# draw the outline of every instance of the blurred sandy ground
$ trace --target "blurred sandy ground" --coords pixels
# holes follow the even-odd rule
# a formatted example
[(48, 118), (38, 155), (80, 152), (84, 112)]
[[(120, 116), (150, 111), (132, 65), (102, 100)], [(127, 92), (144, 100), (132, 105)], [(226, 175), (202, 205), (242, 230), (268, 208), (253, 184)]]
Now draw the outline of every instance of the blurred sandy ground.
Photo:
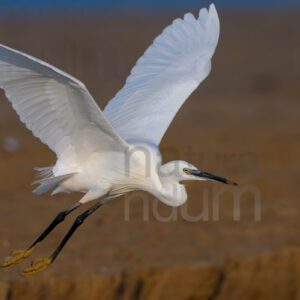
[[(261, 193), (261, 221), (254, 221), (253, 193), (245, 193), (241, 198), (241, 221), (234, 221), (232, 196), (229, 191), (221, 196), (219, 221), (213, 221), (212, 198), (213, 190), (221, 186), (213, 183), (186, 183), (189, 195), (188, 210), (191, 215), (199, 215), (203, 210), (204, 194), (208, 192), (208, 220), (195, 222), (185, 220), (179, 207), (177, 221), (160, 222), (150, 209), (149, 221), (143, 221), (141, 193), (131, 194), (130, 221), (124, 221), (124, 198), (113, 201), (89, 218), (73, 237), (53, 265), (47, 270), (48, 274), (67, 274), (82, 271), (94, 274), (112, 274), (125, 270), (135, 270), (142, 267), (164, 267), (176, 264), (193, 265), (203, 262), (218, 265), (231, 258), (243, 259), (284, 249), (297, 249), (300, 245), (299, 225), (300, 193), (299, 177), (300, 141), (299, 115), (300, 103), (300, 13), (269, 14), (227, 13), (220, 11), (221, 37), (214, 59), (211, 74), (180, 110), (162, 142), (161, 148), (165, 161), (171, 159), (184, 159), (207, 171), (214, 172), (239, 182), (241, 188), (250, 185)], [(135, 62), (151, 42), (173, 18), (180, 15), (170, 15), (163, 17), (133, 16), (26, 19), (0, 21), (0, 39), (2, 43), (42, 59), (77, 77), (85, 83), (102, 109), (121, 87)], [(2, 92), (0, 106), (0, 256), (4, 258), (11, 250), (27, 247), (59, 212), (78, 200), (81, 195), (45, 196), (40, 197), (33, 195), (31, 183), (34, 179), (33, 166), (48, 166), (55, 162), (55, 156), (30, 133), (20, 121)], [(51, 234), (31, 258), (42, 257), (50, 255), (76, 217), (72, 215)], [(15, 278), (30, 263), (30, 259), (15, 268), (1, 270), (0, 278)], [(160, 216), (168, 216), (173, 210), (163, 205), (157, 205)]]

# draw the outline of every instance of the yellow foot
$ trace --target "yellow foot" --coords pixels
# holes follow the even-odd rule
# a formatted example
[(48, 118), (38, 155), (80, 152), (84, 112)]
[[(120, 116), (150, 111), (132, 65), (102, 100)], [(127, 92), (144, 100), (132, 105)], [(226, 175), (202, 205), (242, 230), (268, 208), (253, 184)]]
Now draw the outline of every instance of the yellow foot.
[(30, 248), (27, 250), (14, 250), (11, 254), (11, 255), (5, 262), (1, 264), (1, 267), (6, 267), (17, 264), (21, 263), (21, 262), (31, 254), (37, 245), (37, 243), (34, 247)]
[(37, 259), (32, 262), (31, 267), (26, 268), (22, 273), (23, 276), (30, 275), (32, 275), (45, 269), (52, 263), (53, 259), (51, 258), (43, 258), (41, 259)]

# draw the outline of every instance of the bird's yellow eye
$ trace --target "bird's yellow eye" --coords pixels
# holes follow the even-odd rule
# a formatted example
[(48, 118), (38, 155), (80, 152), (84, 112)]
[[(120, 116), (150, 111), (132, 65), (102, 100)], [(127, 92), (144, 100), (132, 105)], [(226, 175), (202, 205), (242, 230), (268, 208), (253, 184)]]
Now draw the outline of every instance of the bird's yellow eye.
[(188, 173), (188, 168), (183, 168), (183, 172), (186, 173)]

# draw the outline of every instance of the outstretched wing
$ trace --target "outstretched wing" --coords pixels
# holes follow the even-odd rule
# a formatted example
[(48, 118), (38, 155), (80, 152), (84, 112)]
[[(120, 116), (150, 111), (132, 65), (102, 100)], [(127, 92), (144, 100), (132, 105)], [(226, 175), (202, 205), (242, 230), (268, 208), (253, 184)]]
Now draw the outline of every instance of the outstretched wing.
[(81, 161), (86, 158), (95, 151), (118, 151), (122, 149), (126, 146), (125, 142), (115, 131), (106, 119), (103, 114), (82, 82), (54, 67), (40, 60), (0, 44), (0, 87), (3, 88), (7, 97), (18, 114), (20, 118), (33, 133), (37, 137), (51, 149), (56, 153), (59, 159), (71, 161)]
[(112, 125), (125, 140), (144, 140), (158, 145), (172, 120), (186, 99), (209, 74), (211, 67), (211, 60), (217, 44), (219, 35), (219, 21), (215, 6), (211, 4), (209, 10), (201, 9), (197, 20), (191, 13), (187, 13), (183, 19), (177, 19), (158, 36), (144, 54), (137, 62), (124, 86), (108, 104), (103, 112)]

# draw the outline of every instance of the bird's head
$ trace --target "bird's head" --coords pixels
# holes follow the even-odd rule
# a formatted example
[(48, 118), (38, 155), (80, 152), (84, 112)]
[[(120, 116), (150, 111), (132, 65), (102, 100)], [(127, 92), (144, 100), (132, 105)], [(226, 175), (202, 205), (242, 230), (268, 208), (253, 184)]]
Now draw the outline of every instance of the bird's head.
[(182, 161), (176, 160), (178, 161), (172, 161), (165, 164), (160, 167), (159, 172), (160, 177), (162, 181), (173, 182), (179, 182), (187, 180), (207, 180), (216, 181), (220, 182), (224, 184), (236, 185), (238, 184), (227, 179), (198, 169), (194, 166), (188, 162)]
[(182, 181), (191, 180), (208, 180), (217, 181), (226, 184), (237, 185), (236, 183), (219, 176), (214, 175), (200, 170), (191, 164), (184, 161), (171, 161), (159, 167), (158, 173), (161, 183), (162, 183), (161, 188), (158, 193), (154, 192), (153, 193), (156, 197), (160, 199), (163, 203), (175, 207), (184, 204), (187, 200), (187, 193), (184, 185), (179, 183)]

